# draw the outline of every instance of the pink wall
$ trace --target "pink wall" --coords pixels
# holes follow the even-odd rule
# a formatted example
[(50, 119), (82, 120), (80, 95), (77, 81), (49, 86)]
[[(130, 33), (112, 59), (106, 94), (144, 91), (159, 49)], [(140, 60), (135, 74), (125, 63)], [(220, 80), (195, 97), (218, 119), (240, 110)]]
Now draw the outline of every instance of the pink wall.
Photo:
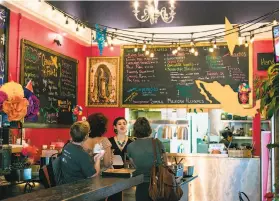
[[(265, 71), (258, 71), (257, 68), (257, 54), (260, 53), (273, 52), (273, 41), (271, 40), (265, 40), (261, 41), (255, 41), (253, 45), (253, 73), (254, 77), (257, 76), (263, 76), (263, 77), (267, 76), (267, 72)], [(255, 150), (254, 155), (260, 156), (261, 154), (261, 119), (260, 114), (257, 114), (253, 121), (253, 140), (255, 143)]]
[[(83, 46), (72, 40), (67, 38), (67, 36), (63, 38), (62, 46), (57, 46), (53, 41), (56, 33), (49, 29), (15, 12), (11, 12), (10, 15), (9, 52), (9, 69), (10, 79), (19, 82), (20, 74), (19, 76), (20, 68), (20, 39), (26, 39), (63, 54), (79, 60), (78, 69), (78, 104), (84, 108), (84, 115), (86, 116), (94, 112), (102, 112), (109, 118), (109, 124), (108, 131), (105, 136), (114, 136), (112, 125), (112, 121), (118, 116), (124, 116), (124, 108), (85, 108), (85, 95), (86, 61), (86, 56), (98, 56), (99, 54), (97, 47), (92, 48)], [(26, 138), (31, 140), (31, 143), (39, 147), (43, 144), (49, 144), (53, 141), (61, 140), (65, 141), (69, 139), (69, 129), (26, 129), (25, 134)], [(119, 47), (112, 51), (104, 50), (104, 56), (120, 56), (120, 49)]]

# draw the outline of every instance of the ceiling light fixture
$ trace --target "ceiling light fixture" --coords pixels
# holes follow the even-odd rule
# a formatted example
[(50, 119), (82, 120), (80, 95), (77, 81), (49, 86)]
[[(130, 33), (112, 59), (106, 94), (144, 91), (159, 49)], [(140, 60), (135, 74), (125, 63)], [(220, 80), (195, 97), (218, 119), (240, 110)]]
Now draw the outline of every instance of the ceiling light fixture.
[(139, 4), (138, 0), (135, 0), (134, 5), (134, 10), (132, 11), (134, 14), (137, 20), (141, 22), (145, 22), (149, 20), (150, 20), (150, 23), (153, 24), (157, 23), (159, 17), (166, 23), (171, 23), (173, 20), (175, 16), (175, 0), (170, 0), (170, 8), (169, 6), (170, 11), (168, 14), (167, 9), (166, 7), (162, 7), (159, 11), (158, 6), (158, 4), (159, 0), (148, 0), (148, 2), (146, 6), (145, 4), (145, 8), (143, 11), (143, 15), (139, 18), (138, 14), (139, 14), (140, 11), (138, 9)]

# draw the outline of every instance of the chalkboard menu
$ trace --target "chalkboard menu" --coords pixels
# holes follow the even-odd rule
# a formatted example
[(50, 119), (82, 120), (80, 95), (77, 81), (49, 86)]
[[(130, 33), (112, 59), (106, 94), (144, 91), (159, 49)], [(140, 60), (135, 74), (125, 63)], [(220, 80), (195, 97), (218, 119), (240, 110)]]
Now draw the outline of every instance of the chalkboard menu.
[(77, 101), (76, 88), (77, 90), (77, 65), (78, 61), (72, 58), (63, 55), (41, 46), (32, 42), (26, 40), (22, 40), (21, 47), (21, 84), (25, 86), (31, 79), (35, 95), (40, 99), (40, 114), (38, 119), (32, 122), (36, 124), (45, 124), (46, 127), (61, 127), (61, 125), (69, 125), (73, 123), (72, 110), (75, 106)]
[(204, 108), (211, 106), (221, 104), (210, 95), (207, 95), (212, 99), (212, 103), (206, 100), (195, 83), (195, 80), (200, 80), (206, 82), (218, 81), (221, 85), (230, 85), (233, 90), (237, 91), (239, 83), (250, 83), (249, 68), (249, 51), (247, 47), (241, 46), (236, 46), (234, 52), (231, 56), (227, 47), (225, 44), (219, 46), (213, 52), (209, 52), (209, 47), (203, 46), (195, 47), (198, 52), (198, 57), (191, 53), (189, 47), (182, 47), (180, 51), (175, 55), (171, 54), (174, 48), (163, 46), (158, 46), (153, 48), (154, 56), (153, 58), (146, 56), (144, 52), (139, 50), (136, 53), (133, 46), (124, 46), (122, 52), (123, 56), (122, 60), (121, 77), (121, 102), (123, 107), (184, 107), (193, 105), (203, 105)]

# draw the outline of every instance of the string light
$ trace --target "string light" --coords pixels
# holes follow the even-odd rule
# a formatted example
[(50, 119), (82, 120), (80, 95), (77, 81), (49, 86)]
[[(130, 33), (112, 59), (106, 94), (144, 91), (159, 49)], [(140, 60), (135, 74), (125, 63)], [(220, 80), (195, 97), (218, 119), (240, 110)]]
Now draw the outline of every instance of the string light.
[[(238, 30), (240, 37), (239, 38), (239, 42), (240, 46), (244, 41), (244, 37), (246, 41), (246, 37), (243, 36), (243, 39), (241, 36), (243, 33), (241, 32), (246, 23), (256, 24), (258, 22), (254, 22), (256, 21), (262, 18), (262, 19), (266, 19), (276, 13), (279, 13), (279, 9), (276, 9), (276, 10), (261, 16), (257, 18), (243, 23), (239, 25), (237, 25), (237, 32)], [(53, 5), (49, 4), (53, 11), (57, 11), (65, 15), (65, 24), (67, 24), (72, 23), (68, 20), (71, 19), (77, 23), (77, 18), (70, 15), (54, 7)], [(212, 30), (204, 30), (206, 31), (201, 31), (189, 33), (154, 33), (151, 35), (158, 34), (191, 34), (191, 44), (192, 46), (196, 43), (193, 41), (197, 41), (193, 36), (198, 33), (206, 33)], [(131, 44), (131, 41), (129, 37), (134, 37), (135, 34), (134, 35), (130, 34), (126, 34), (120, 35), (118, 33), (118, 38), (122, 41), (130, 42)], [(265, 26), (266, 27), (274, 25), (275, 25), (279, 24), (275, 18), (269, 25)], [(250, 32), (264, 28), (265, 27), (259, 27), (243, 32)], [(155, 39), (152, 37), (152, 43), (156, 43), (160, 41), (161, 38)], [(166, 44), (170, 44), (171, 39), (166, 38), (166, 40), (162, 40)], [(215, 34), (212, 34), (211, 37), (215, 37), (215, 36), (219, 38), (224, 37), (217, 34), (219, 33)], [(139, 0), (135, 0), (136, 3), (134, 5), (135, 7), (139, 7)], [(85, 24), (81, 22), (79, 24), (80, 26), (85, 28)], [(111, 29), (116, 29), (116, 28), (104, 26), (105, 25), (100, 25)], [(254, 38), (255, 37), (250, 37), (250, 42), (253, 42)], [(181, 48), (182, 47), (178, 46), (176, 48), (178, 52)], [(76, 32), (81, 31), (81, 29), (79, 31), (79, 27), (76, 27)], [(236, 27), (230, 31), (232, 31), (236, 33)], [(232, 32), (231, 33), (227, 33), (227, 31), (223, 34), (226, 35), (232, 34)], [(95, 28), (93, 27), (89, 27), (89, 29), (95, 30)], [(129, 31), (134, 33), (139, 33), (141, 32), (133, 31)], [(144, 44), (144, 49), (146, 49), (148, 45)], [(261, 32), (257, 32), (256, 34), (259, 34), (265, 32), (265, 31)], [(249, 36), (247, 39), (247, 44), (249, 41)], [(184, 43), (185, 42), (189, 39), (184, 39)], [(213, 44), (213, 48), (215, 49), (215, 44)], [(203, 38), (199, 36), (198, 38)], [(224, 32), (224, 30), (222, 31), (220, 32)], [(199, 40), (200, 43), (200, 39), (197, 39)], [(205, 40), (201, 40), (204, 41), (205, 43)], [(147, 37), (142, 37), (145, 38)]]
[(138, 51), (137, 44), (137, 39), (136, 42), (134, 49), (134, 52), (137, 52)]
[(252, 32), (250, 35), (250, 42), (253, 43), (254, 41), (254, 34)]
[(149, 53), (150, 53), (148, 49), (145, 51), (145, 55), (149, 55)]
[(243, 38), (242, 38), (240, 30), (239, 31), (239, 36), (238, 41), (239, 39), (239, 45), (242, 45), (243, 41)]
[(192, 47), (190, 51), (192, 53), (196, 52), (195, 51), (194, 47)]
[(77, 23), (76, 32), (79, 32), (79, 27)]
[(110, 50), (113, 51), (114, 49), (113, 43), (111, 43)]
[(153, 58), (154, 56), (154, 52), (151, 52), (150, 57)]
[(213, 45), (213, 48), (216, 49), (217, 48), (216, 39), (216, 37)]
[(193, 33), (191, 33), (191, 44), (190, 42), (191, 46), (194, 46), (193, 37)]
[(214, 50), (211, 46), (209, 49), (209, 53), (210, 51), (211, 53), (215, 51)]
[(198, 56), (198, 52), (197, 49), (194, 53), (195, 56)]
[(248, 47), (249, 45), (246, 38), (245, 39), (245, 47)]

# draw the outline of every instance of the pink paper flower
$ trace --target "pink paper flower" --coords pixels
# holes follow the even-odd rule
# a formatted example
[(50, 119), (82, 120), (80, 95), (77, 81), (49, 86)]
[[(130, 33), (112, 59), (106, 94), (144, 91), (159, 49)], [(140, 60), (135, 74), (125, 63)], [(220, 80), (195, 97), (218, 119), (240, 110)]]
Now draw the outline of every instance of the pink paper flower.
[(8, 96), (5, 92), (1, 91), (0, 92), (0, 112), (3, 108), (3, 104), (5, 100), (6, 101), (8, 98)]

